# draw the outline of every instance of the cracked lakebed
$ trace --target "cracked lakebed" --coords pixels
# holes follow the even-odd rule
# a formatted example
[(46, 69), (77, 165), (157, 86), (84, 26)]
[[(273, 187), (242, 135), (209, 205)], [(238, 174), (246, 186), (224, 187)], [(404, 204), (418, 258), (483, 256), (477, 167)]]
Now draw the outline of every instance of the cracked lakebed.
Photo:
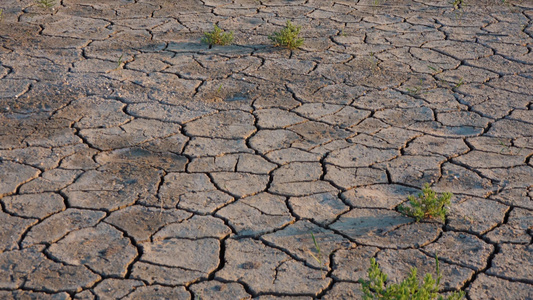
[[(404, 0), (390, 1), (356, 0), (142, 0), (106, 1), (62, 0), (47, 8), (32, 1), (2, 0), (0, 11), (0, 299), (75, 299), (362, 299), (358, 280), (365, 277), (373, 256), (391, 281), (400, 282), (414, 266), (421, 274), (434, 273), (437, 252), (443, 277), (441, 291), (465, 290), (469, 299), (528, 299), (533, 297), (533, 8), (531, 1), (474, 1), (457, 9), (446, 0)], [(447, 221), (415, 221), (396, 210), (426, 182), (436, 191), (454, 193)], [(289, 20), (300, 27), (305, 44), (293, 51), (270, 46), (268, 37)], [(199, 41), (215, 25), (234, 32), (235, 40), (231, 46), (208, 46)]]

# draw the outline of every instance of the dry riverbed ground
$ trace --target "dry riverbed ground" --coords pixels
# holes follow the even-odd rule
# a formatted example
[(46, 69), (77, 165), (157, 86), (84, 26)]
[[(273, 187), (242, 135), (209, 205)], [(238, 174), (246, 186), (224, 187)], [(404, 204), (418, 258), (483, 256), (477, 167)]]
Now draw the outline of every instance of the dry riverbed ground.
[[(365, 276), (373, 256), (393, 282), (404, 278), (413, 266), (422, 274), (435, 271), (434, 254), (439, 253), (443, 278), (442, 291), (465, 290), (469, 299), (533, 299), (533, 1), (468, 1), (468, 5), (455, 9), (449, 0), (175, 0), (64, 0), (60, 1), (0, 0), (0, 299), (146, 299), (164, 297), (171, 299), (360, 299), (358, 279)], [(430, 183), (435, 191), (455, 193), (447, 221), (430, 220), (418, 223), (396, 210), (425, 183)], [(305, 44), (295, 51), (271, 47), (268, 36), (283, 27), (288, 19), (300, 27)], [(235, 34), (234, 45), (208, 47), (199, 40), (216, 25)], [(311, 233), (320, 247), (318, 254)]]

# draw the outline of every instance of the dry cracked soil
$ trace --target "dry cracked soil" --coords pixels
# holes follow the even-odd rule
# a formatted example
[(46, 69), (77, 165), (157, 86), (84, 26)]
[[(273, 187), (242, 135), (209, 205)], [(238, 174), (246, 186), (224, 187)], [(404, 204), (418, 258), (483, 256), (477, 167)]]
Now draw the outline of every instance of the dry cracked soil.
[[(359, 279), (364, 278), (373, 256), (394, 283), (403, 280), (413, 266), (422, 274), (435, 272), (434, 254), (439, 254), (442, 276), (441, 292), (464, 290), (468, 299), (533, 299), (533, 0), (468, 0), (457, 8), (448, 0), (65, 0), (58, 1), (0, 0), (0, 299), (361, 299)], [(398, 207), (428, 182), (435, 191), (454, 193), (446, 222), (432, 219), (419, 222), (398, 212)], [(305, 44), (295, 51), (271, 46), (268, 36), (284, 26), (288, 19), (300, 28)], [(204, 33), (213, 29), (213, 23), (235, 35), (233, 45), (212, 47), (200, 42)]]

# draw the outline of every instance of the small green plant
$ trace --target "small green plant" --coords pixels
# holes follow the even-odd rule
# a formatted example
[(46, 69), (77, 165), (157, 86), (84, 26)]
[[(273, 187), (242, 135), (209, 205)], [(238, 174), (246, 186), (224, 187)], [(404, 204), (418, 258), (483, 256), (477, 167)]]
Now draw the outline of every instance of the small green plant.
[[(372, 6), (377, 7), (377, 6), (381, 6), (382, 2), (381, 0), (374, 0)], [(386, 1), (388, 0), (383, 0)]]
[(312, 232), (310, 233), (314, 244), (315, 250), (317, 251), (317, 255), (315, 256), (311, 251), (310, 253), (313, 258), (321, 265), (322, 265), (322, 255), (321, 250), (317, 242), (313, 233)]
[(211, 46), (216, 45), (228, 45), (232, 43), (234, 39), (234, 35), (233, 31), (227, 32), (224, 31), (215, 24), (214, 23), (214, 27), (213, 31), (204, 33), (204, 37), (202, 38), (202, 42), (207, 44)]
[(429, 184), (427, 182), (422, 189), (422, 192), (417, 195), (417, 197), (411, 196), (408, 197), (410, 206), (405, 206), (401, 205), (397, 208), (400, 212), (408, 216), (415, 218), (417, 222), (427, 218), (439, 217), (444, 222), (448, 211), (446, 207), (450, 205), (450, 200), (453, 195), (448, 192), (443, 193), (440, 197), (431, 189)]
[(285, 47), (292, 50), (297, 48), (303, 45), (304, 39), (298, 37), (302, 26), (295, 26), (288, 20), (285, 27), (281, 31), (273, 33), (273, 34), (267, 37), (273, 42), (274, 46), (279, 47)]
[(460, 78), (458, 83), (456, 84), (454, 88), (458, 88), (462, 86), (463, 84), (464, 86), (464, 79), (462, 78)]
[(428, 69), (429, 69), (434, 72), (434, 74), (442, 72), (442, 68), (441, 70), (440, 68), (429, 65), (428, 64)]
[(499, 153), (501, 154), (505, 152), (510, 154), (513, 155), (519, 155), (523, 149), (524, 148), (521, 148), (515, 153), (514, 154), (512, 148), (511, 150), (512, 145), (508, 145), (503, 142), (502, 140), (498, 140), (500, 145), (502, 146), (502, 147)]
[(366, 59), (371, 63), (372, 72), (376, 72), (381, 71), (381, 68), (379, 66), (380, 61), (375, 57), (375, 53), (374, 52), (370, 52), (369, 54), (369, 58)]
[(36, 0), (36, 3), (44, 8), (52, 8), (55, 4), (55, 0)]
[(442, 277), (440, 273), (438, 258), (436, 254), (435, 258), (437, 278), (433, 279), (432, 275), (428, 273), (424, 277), (421, 287), (417, 277), (417, 269), (413, 267), (409, 276), (399, 284), (393, 284), (385, 286), (388, 276), (380, 268), (375, 258), (371, 258), (371, 266), (368, 270), (368, 274), (369, 280), (360, 279), (359, 281), (362, 285), (361, 289), (364, 294), (363, 299), (366, 300), (376, 299), (391, 300), (430, 300), (434, 299), (445, 300), (459, 300), (463, 298), (465, 294), (463, 291), (455, 292), (446, 298), (438, 294), (440, 283)]
[(507, 152), (511, 153), (513, 151), (511, 151), (509, 146), (505, 144), (502, 140), (498, 140), (500, 145), (502, 146), (502, 148), (499, 153)]
[(464, 5), (465, 5), (465, 0), (454, 0), (453, 3), (452, 3), (455, 9), (459, 9), (460, 8)]
[(407, 92), (412, 95), (416, 95), (420, 93), (421, 89), (421, 87), (419, 86), (417, 86), (413, 88), (406, 88)]
[(424, 91), (423, 87), (424, 83), (423, 79), (420, 79), (419, 83), (420, 84), (412, 88), (406, 88), (406, 91), (411, 95), (417, 95), (421, 93), (427, 93), (427, 91)]
[(3, 17), (3, 9), (0, 9), (0, 23), (2, 21)]
[(117, 66), (116, 68), (117, 70), (121, 68), (123, 63), (123, 54), (120, 54), (122, 55), (118, 58), (117, 62)]

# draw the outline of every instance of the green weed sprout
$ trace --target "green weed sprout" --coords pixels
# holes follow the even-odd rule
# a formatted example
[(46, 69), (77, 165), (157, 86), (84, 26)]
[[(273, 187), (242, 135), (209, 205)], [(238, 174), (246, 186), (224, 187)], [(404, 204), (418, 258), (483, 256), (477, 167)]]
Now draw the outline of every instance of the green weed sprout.
[(317, 251), (317, 255), (315, 256), (314, 254), (310, 253), (315, 260), (321, 265), (322, 265), (322, 259), (321, 261), (322, 255), (321, 250), (317, 242), (313, 233), (312, 232), (310, 233), (314, 244), (315, 250)]
[(417, 222), (427, 218), (439, 217), (444, 222), (448, 211), (446, 207), (450, 205), (450, 200), (453, 194), (446, 192), (439, 197), (436, 194), (430, 187), (428, 183), (426, 183), (423, 188), (421, 193), (418, 194), (416, 198), (413, 195), (408, 197), (410, 206), (406, 206), (400, 205), (398, 208), (400, 212), (408, 216), (416, 218)]
[(442, 277), (440, 273), (438, 259), (437, 255), (435, 256), (436, 264), (437, 279), (433, 279), (432, 275), (427, 273), (424, 278), (421, 285), (417, 278), (417, 269), (413, 267), (409, 276), (399, 284), (393, 284), (385, 286), (388, 276), (380, 268), (375, 258), (371, 258), (371, 266), (368, 270), (368, 276), (369, 280), (360, 279), (359, 281), (362, 285), (361, 289), (364, 294), (363, 300), (381, 299), (384, 300), (431, 300), (435, 299), (442, 300), (462, 300), (465, 294), (463, 291), (455, 292), (446, 298), (438, 294), (440, 283)]
[(418, 85), (417, 87), (411, 88), (406, 88), (407, 92), (412, 95), (416, 95), (420, 93), (421, 88)]
[(121, 68), (123, 63), (123, 56), (124, 56), (122, 53), (121, 55), (118, 59), (117, 62), (117, 66), (116, 68), (117, 70)]
[(454, 88), (458, 88), (462, 86), (463, 84), (464, 86), (464, 83), (463, 78), (460, 78), (459, 82), (456, 84)]
[(227, 32), (224, 31), (215, 24), (214, 23), (214, 27), (213, 31), (204, 33), (204, 36), (201, 41), (211, 46), (214, 45), (228, 45), (232, 43), (234, 39), (234, 35), (233, 31)]
[(273, 42), (274, 46), (279, 47), (285, 47), (292, 50), (302, 46), (304, 42), (304, 38), (298, 38), (301, 28), (301, 26), (296, 27), (289, 21), (287, 21), (286, 25), (280, 32), (275, 32), (271, 35), (267, 37)]
[(452, 4), (453, 4), (455, 9), (459, 9), (461, 6), (465, 5), (465, 1), (463, 0), (454, 0)]

